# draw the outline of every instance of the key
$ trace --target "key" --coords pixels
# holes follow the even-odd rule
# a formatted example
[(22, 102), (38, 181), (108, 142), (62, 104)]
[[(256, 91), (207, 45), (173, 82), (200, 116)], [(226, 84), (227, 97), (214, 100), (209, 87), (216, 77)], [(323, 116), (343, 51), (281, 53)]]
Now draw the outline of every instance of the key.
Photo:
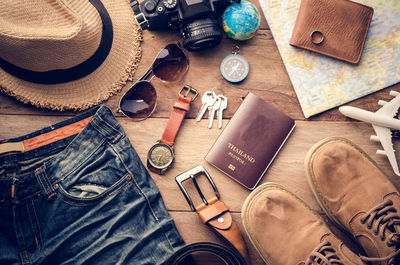
[(227, 107), (228, 100), (225, 96), (221, 95), (216, 96), (221, 99), (220, 107), (217, 111), (218, 127), (220, 129), (222, 128), (223, 122), (223, 112)]
[(199, 122), (204, 115), (207, 110), (209, 110), (209, 108), (213, 106), (216, 100), (216, 96), (215, 92), (211, 91), (207, 91), (203, 94), (202, 99), (202, 106), (196, 118), (196, 121)]
[(218, 110), (220, 107), (221, 103), (221, 99), (220, 97), (216, 97), (216, 101), (215, 102), (211, 108), (209, 108), (209, 119), (208, 128), (211, 129), (213, 124), (213, 119), (214, 121), (215, 114)]

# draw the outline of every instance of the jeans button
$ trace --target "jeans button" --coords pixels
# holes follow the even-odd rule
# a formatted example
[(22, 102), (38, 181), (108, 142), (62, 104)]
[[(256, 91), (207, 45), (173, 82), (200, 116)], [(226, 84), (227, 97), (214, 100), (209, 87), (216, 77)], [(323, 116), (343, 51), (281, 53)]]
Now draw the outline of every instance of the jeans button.
[(56, 190), (60, 187), (59, 186), (58, 184), (54, 184), (53, 187), (54, 190)]
[(132, 176), (131, 175), (127, 175), (126, 178), (127, 181), (131, 181), (132, 180)]

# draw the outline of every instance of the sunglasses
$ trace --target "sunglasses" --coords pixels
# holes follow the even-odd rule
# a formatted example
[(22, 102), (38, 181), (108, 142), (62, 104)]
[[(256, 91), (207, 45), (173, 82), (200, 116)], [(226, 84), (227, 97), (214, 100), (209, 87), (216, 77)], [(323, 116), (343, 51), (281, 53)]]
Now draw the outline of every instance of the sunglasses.
[(157, 95), (156, 90), (150, 81), (155, 77), (164, 82), (175, 81), (181, 78), (187, 71), (189, 67), (189, 62), (188, 58), (179, 44), (169, 44), (161, 50), (155, 58), (152, 64), (148, 69), (121, 98), (117, 112), (124, 114), (127, 117), (135, 121), (140, 121), (149, 117), (155, 110), (157, 102)]

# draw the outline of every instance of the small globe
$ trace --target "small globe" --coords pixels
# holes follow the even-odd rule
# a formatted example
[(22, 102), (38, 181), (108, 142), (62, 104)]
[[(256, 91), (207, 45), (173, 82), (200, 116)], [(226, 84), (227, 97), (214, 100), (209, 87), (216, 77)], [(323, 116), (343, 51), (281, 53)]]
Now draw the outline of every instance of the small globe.
[(247, 1), (243, 0), (239, 3), (233, 3), (226, 8), (222, 16), (222, 20), (223, 28), (227, 35), (231, 38), (238, 40), (246, 40), (252, 38), (257, 32), (259, 28), (260, 24), (260, 14), (257, 8), (253, 4)]

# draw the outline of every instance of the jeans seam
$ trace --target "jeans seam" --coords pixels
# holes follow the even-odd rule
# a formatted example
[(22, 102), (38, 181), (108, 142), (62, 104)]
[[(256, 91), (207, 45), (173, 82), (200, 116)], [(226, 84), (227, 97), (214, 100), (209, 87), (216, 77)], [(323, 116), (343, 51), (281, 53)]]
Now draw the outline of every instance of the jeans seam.
[[(107, 137), (111, 135), (111, 134), (108, 128), (108, 124), (100, 117), (95, 117), (97, 118), (93, 119), (93, 124), (95, 125), (96, 129), (97, 130), (101, 132), (103, 131), (106, 135), (103, 136)], [(104, 128), (99, 124), (104, 123), (107, 125), (105, 126), (104, 127)], [(99, 119), (100, 121), (96, 120)]]
[(24, 201), (32, 198), (38, 196), (40, 196), (40, 193), (44, 192), (41, 190), (38, 191), (26, 197), (21, 199), (21, 200), (18, 201), (20, 202), (24, 202)]
[(34, 204), (33, 199), (31, 199), (32, 206), (33, 210), (36, 220), (39, 233), (41, 244), (43, 248), (43, 240), (42, 233), (40, 227), (39, 221), (37, 215)]
[[(114, 138), (114, 135), (117, 135), (122, 134), (116, 128), (100, 117), (99, 116), (94, 119), (93, 122), (94, 126), (95, 124), (96, 130), (100, 131), (100, 134), (102, 131), (106, 134), (105, 137), (110, 138)], [(100, 126), (100, 124), (104, 124), (106, 126)]]
[(29, 214), (28, 202), (25, 203), (28, 216), (29, 220), (31, 224), (33, 233), (35, 237), (36, 238), (35, 243), (38, 241), (36, 241), (37, 239), (37, 233), (36, 228), (35, 230), (32, 220), (30, 212)]
[(52, 191), (52, 187), (48, 184), (48, 182), (44, 173), (44, 171), (41, 172), (42, 174), (43, 179), (46, 184), (49, 191), (50, 192), (46, 195), (49, 196), (53, 193), (55, 192)]
[(20, 222), (17, 222), (18, 227), (19, 231), (19, 233), (20, 233), (24, 243), (24, 248), (28, 247), (27, 246), (27, 244), (21, 228)]
[[(31, 264), (31, 262), (29, 259), (29, 257), (27, 251), (28, 250), (24, 250), (24, 251), (19, 252), (20, 260), (21, 258), (22, 260), (21, 263), (23, 265)], [(26, 257), (26, 259), (23, 259), (22, 258), (22, 253), (25, 253)], [(24, 261), (27, 260), (27, 262)]]
[(172, 243), (166, 234), (164, 228), (163, 230), (161, 223), (160, 225), (159, 219), (155, 213), (155, 212), (152, 207), (150, 201), (147, 196), (141, 188), (137, 181), (136, 182), (135, 176), (133, 173), (127, 166), (117, 150), (115, 148), (113, 145), (110, 145), (117, 155), (127, 171), (132, 175), (132, 178), (135, 183), (135, 184), (142, 194), (146, 200), (149, 207), (157, 223), (162, 230), (165, 237), (170, 245), (171, 248), (174, 249), (172, 245)]
[(40, 183), (44, 190), (46, 194), (47, 196), (48, 194), (48, 192), (46, 188), (41, 179), (40, 174), (43, 172), (39, 172), (39, 174), (36, 174), (36, 177)]

